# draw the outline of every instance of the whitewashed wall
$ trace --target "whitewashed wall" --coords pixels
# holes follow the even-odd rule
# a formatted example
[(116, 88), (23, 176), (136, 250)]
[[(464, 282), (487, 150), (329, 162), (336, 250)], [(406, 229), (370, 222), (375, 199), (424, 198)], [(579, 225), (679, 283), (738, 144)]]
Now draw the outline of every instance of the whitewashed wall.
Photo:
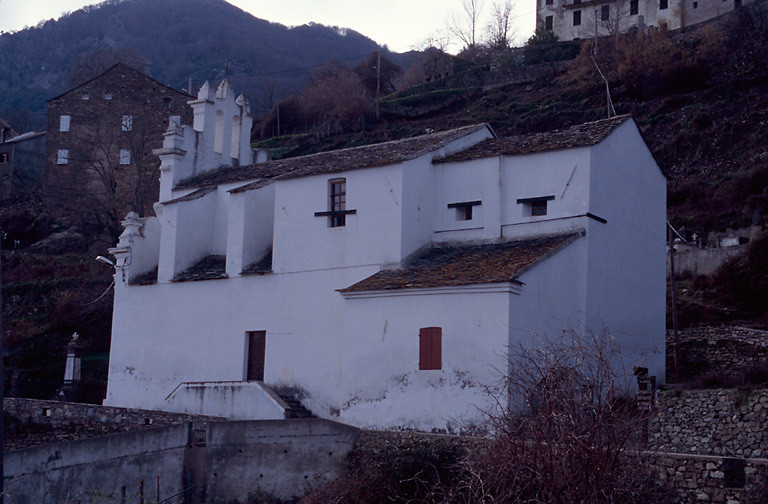
[(650, 152), (643, 142), (633, 141), (639, 137), (635, 124), (628, 120), (608, 138), (593, 148), (590, 199), (590, 211), (608, 220), (606, 225), (592, 220), (587, 231), (589, 242), (587, 289), (587, 323), (596, 327), (603, 325), (625, 341), (628, 355), (636, 356), (630, 365), (644, 365), (662, 381), (664, 374), (665, 309), (665, 255), (666, 179), (656, 166)]
[[(402, 191), (402, 169), (399, 165), (373, 169), (353, 170), (342, 173), (298, 178), (281, 181), (275, 186), (275, 209), (273, 269), (277, 272), (294, 272), (362, 265), (396, 264), (400, 259), (400, 242)], [(346, 226), (330, 228), (328, 217), (316, 217), (314, 213), (328, 211), (329, 180), (340, 177), (346, 178), (346, 208), (358, 210), (356, 214), (346, 216)]]
[[(497, 371), (505, 369), (505, 353), (508, 335), (507, 312), (511, 295), (509, 284), (453, 288), (421, 289), (393, 292), (347, 294), (342, 367), (343, 371), (342, 388), (345, 401), (341, 408), (341, 420), (355, 425), (369, 427), (403, 427), (423, 430), (438, 429), (454, 432), (470, 428), (481, 420), (483, 414), (493, 403), (484, 386), (499, 382)], [(434, 326), (442, 327), (442, 370), (419, 370), (419, 328)]]

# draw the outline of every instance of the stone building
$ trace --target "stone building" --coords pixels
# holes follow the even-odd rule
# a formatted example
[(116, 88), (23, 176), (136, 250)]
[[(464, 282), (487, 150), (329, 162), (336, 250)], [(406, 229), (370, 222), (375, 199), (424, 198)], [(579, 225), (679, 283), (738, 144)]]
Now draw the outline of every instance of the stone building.
[(619, 32), (625, 32), (634, 27), (666, 25), (668, 29), (678, 29), (704, 22), (732, 11), (750, 0), (537, 0), (537, 28), (553, 31), (560, 40), (583, 39), (598, 36), (610, 35)]
[(27, 132), (20, 135), (4, 120), (0, 117), (0, 201), (6, 202), (17, 199), (36, 191), (44, 173), (45, 145), (46, 132)]
[(194, 97), (170, 87), (122, 63), (118, 63), (94, 78), (48, 101), (48, 116), (46, 162), (49, 168), (46, 177), (46, 201), (72, 224), (104, 226), (114, 234), (118, 231), (118, 216), (132, 210), (142, 216), (150, 211), (158, 196), (159, 160), (151, 151), (162, 144), (162, 134), (171, 122), (191, 121), (191, 112), (186, 102)]
[(538, 336), (609, 329), (620, 339), (626, 365), (643, 365), (662, 378), (664, 365), (666, 181), (630, 117), (622, 116), (542, 134), (498, 139), (488, 124), (476, 124), (400, 140), (254, 164), (247, 134), (251, 122), (247, 102), (225, 80), (216, 90), (206, 84), (192, 103), (195, 123), (166, 131), (162, 150), (160, 196), (155, 217), (128, 216), (119, 244), (110, 251), (118, 259), (106, 405), (200, 413), (243, 419), (279, 419), (288, 412), (277, 394), (290, 392), (321, 417), (367, 427), (460, 430), (480, 420), (493, 401), (484, 387), (496, 383), (512, 346), (536, 343)]

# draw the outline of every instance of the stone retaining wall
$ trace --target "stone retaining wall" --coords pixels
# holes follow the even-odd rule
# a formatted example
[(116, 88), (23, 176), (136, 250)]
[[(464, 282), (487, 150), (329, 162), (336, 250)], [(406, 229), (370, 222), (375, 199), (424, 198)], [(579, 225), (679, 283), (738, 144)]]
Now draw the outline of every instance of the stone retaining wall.
[[(706, 372), (718, 372), (726, 375), (735, 376), (741, 373), (747, 368), (768, 362), (768, 331), (734, 326), (713, 326), (715, 327), (692, 328), (679, 331), (678, 338), (678, 357), (681, 382), (689, 381)], [(671, 331), (667, 332), (666, 366), (668, 383), (674, 383), (674, 339)]]
[(5, 450), (14, 450), (66, 440), (83, 439), (118, 432), (123, 432), (162, 426), (179, 425), (186, 422), (220, 420), (218, 417), (209, 417), (167, 412), (130, 409), (89, 404), (18, 398), (3, 398), (3, 407), (6, 419)]
[(743, 391), (736, 389), (720, 389), (716, 390), (673, 390), (660, 393), (657, 400), (657, 413), (651, 420), (649, 428), (649, 449), (667, 452), (676, 452), (734, 457), (768, 457), (768, 390)]
[(668, 485), (679, 497), (678, 504), (698, 504), (705, 503), (728, 504), (754, 504), (768, 502), (768, 494), (766, 484), (768, 480), (768, 459), (760, 458), (741, 459), (707, 456), (690, 455), (677, 453), (648, 453), (644, 456), (652, 457), (657, 465), (659, 481)]

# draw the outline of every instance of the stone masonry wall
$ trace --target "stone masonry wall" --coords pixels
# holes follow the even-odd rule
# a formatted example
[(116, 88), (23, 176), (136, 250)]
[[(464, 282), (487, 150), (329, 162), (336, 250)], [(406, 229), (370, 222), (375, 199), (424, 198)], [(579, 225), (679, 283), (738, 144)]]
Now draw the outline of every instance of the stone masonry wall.
[(652, 419), (649, 428), (649, 441), (650, 449), (659, 451), (734, 457), (768, 457), (768, 390), (741, 391), (736, 389), (721, 389), (717, 390), (672, 390), (659, 393), (657, 413)]
[(766, 482), (768, 482), (768, 459), (738, 459), (695, 455), (650, 453), (657, 467), (658, 480), (668, 485), (678, 497), (677, 503), (684, 504), (715, 503), (720, 504), (751, 504), (764, 503), (768, 497)]
[[(692, 328), (679, 331), (678, 338), (678, 358), (680, 369), (680, 382), (688, 381), (705, 372), (719, 372), (726, 375), (736, 375), (746, 368), (768, 362), (768, 331), (734, 326), (717, 326), (713, 327)], [(667, 334), (666, 370), (668, 383), (674, 382), (674, 339), (670, 330)]]
[(199, 421), (221, 420), (220, 418), (156, 411), (139, 410), (88, 404), (17, 398), (3, 398), (3, 405), (6, 421), (5, 450), (14, 450), (67, 440), (83, 439), (111, 433), (182, 424), (186, 422)]

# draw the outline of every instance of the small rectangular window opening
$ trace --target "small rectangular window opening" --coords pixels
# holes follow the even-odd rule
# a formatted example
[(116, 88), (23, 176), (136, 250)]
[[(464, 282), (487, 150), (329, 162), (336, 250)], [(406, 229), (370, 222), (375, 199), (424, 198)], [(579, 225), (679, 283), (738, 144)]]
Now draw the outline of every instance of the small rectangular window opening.
[(442, 331), (441, 327), (426, 327), (419, 330), (419, 370), (438, 370), (442, 369)]
[[(329, 210), (332, 212), (342, 212), (346, 210), (346, 180), (342, 178), (340, 179), (333, 179), (329, 181)], [(342, 214), (340, 215), (329, 215), (330, 227), (341, 227), (345, 226), (345, 219), (346, 215)]]
[(580, 10), (578, 11), (574, 11), (573, 14), (573, 26), (580, 26), (581, 24), (581, 12)]
[(605, 5), (601, 7), (601, 21), (605, 21), (609, 20), (610, 14), (610, 6)]
[(545, 19), (545, 30), (551, 31), (552, 29), (553, 31), (553, 16), (546, 16)]
[(639, 11), (639, 0), (631, 0), (630, 3), (630, 15), (637, 15)]
[(68, 115), (61, 115), (60, 118), (60, 132), (68, 132), (70, 129), (70, 125), (71, 117)]
[(545, 0), (545, 5), (551, 5), (553, 4), (553, 0)]
[(112, 100), (113, 96), (112, 92), (105, 91), (103, 95), (104, 100), (108, 100), (106, 101)]
[(171, 99), (169, 98), (163, 98), (165, 110), (166, 109), (170, 109), (171, 107)]
[(0, 164), (3, 164), (8, 163), (9, 159), (9, 153), (7, 152), (4, 152), (0, 153)]
[(132, 115), (123, 115), (122, 118), (121, 127), (122, 131), (126, 132), (128, 131), (132, 131), (133, 123), (133, 119)]
[(523, 212), (524, 216), (543, 216), (547, 215), (548, 209), (548, 201), (554, 200), (554, 196), (541, 196), (543, 197), (523, 198), (517, 200), (517, 204), (523, 204)]
[(58, 149), (57, 154), (57, 164), (60, 165), (64, 165), (68, 164), (69, 152), (69, 150), (65, 149)]
[(90, 93), (86, 91), (85, 91), (81, 93), (81, 98), (83, 101), (90, 100)]
[(481, 205), (481, 201), (472, 201), (453, 203), (448, 204), (447, 207), (450, 209), (455, 209), (456, 213), (456, 221), (468, 221), (473, 219), (474, 215), (473, 211), (473, 207)]
[(668, 8), (668, 0), (660, 0), (659, 7), (660, 10), (663, 10)]
[(119, 160), (120, 165), (129, 165), (131, 162), (131, 150), (121, 149), (120, 152), (120, 162)]

